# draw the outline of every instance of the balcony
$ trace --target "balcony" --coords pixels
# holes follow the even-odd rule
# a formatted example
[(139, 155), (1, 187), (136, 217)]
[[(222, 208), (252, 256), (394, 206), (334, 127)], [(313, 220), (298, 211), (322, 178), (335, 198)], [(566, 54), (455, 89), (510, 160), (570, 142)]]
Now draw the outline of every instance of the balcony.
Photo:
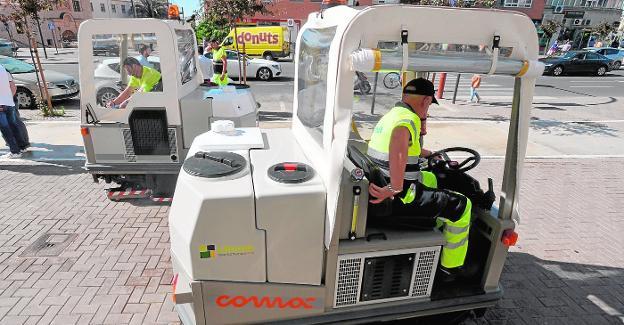
[(597, 9), (607, 9), (622, 10), (623, 0), (547, 0), (545, 8), (554, 8), (559, 7), (580, 9), (584, 8)]

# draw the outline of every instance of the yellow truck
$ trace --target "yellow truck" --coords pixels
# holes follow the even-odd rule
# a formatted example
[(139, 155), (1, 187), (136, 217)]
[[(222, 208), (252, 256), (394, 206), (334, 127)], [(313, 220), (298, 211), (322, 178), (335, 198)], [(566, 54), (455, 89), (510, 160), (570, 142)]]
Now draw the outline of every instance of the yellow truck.
[(287, 27), (279, 26), (254, 26), (250, 27), (237, 27), (237, 37), (235, 38), (234, 28), (231, 30), (224, 42), (227, 49), (235, 50), (238, 42), (238, 50), (242, 52), (244, 47), (245, 53), (251, 56), (260, 56), (268, 60), (273, 60), (282, 57), (288, 57), (290, 54), (290, 35)]

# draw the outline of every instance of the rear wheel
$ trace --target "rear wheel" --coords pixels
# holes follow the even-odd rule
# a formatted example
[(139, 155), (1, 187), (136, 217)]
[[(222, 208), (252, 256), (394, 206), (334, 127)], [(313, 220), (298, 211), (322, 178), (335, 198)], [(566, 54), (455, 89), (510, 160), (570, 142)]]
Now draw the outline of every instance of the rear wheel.
[(271, 61), (275, 59), (272, 53), (270, 52), (266, 52), (263, 54), (263, 58), (267, 60), (271, 60)]
[(18, 108), (21, 109), (35, 109), (36, 107), (36, 99), (30, 90), (26, 89), (27, 88), (18, 87), (16, 91), (15, 97), (17, 101)]
[(600, 66), (596, 71), (596, 75), (599, 76), (604, 76), (606, 74), (607, 70), (608, 69), (604, 66)]
[(270, 69), (265, 67), (261, 67), (257, 72), (256, 77), (261, 80), (264, 81), (268, 81), (272, 79), (272, 73)]
[(556, 66), (553, 70), (553, 75), (555, 76), (559, 76), (563, 74), (564, 70), (562, 66)]
[(100, 90), (97, 95), (97, 103), (102, 106), (104, 106), (110, 101), (116, 98), (119, 94), (119, 92), (114, 89), (110, 88), (105, 88), (101, 90)]
[(615, 70), (619, 70), (621, 66), (622, 63), (620, 61), (616, 61), (614, 64), (613, 69)]

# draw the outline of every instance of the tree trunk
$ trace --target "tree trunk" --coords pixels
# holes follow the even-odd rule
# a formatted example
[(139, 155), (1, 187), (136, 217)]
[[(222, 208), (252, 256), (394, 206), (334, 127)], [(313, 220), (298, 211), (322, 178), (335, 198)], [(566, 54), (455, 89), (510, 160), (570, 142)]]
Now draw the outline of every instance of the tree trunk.
[(237, 57), (239, 70), (239, 81), (238, 79), (239, 84), (241, 84), (242, 74), (242, 70), (241, 61), (238, 44), (237, 33), (237, 28), (235, 23), (234, 25), (235, 39), (234, 39), (236, 46)]

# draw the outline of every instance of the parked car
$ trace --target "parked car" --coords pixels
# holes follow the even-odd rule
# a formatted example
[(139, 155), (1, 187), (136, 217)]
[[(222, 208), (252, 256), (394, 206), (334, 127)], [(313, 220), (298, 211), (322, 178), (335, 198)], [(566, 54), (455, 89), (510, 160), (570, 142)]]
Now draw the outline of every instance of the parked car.
[[(281, 67), (280, 63), (271, 60), (251, 58), (246, 56), (247, 67), (246, 68), (246, 76), (249, 78), (256, 78), (264, 81), (268, 81), (281, 75)], [(226, 50), (227, 58), (228, 75), (232, 78), (238, 78), (239, 74), (239, 69), (238, 52)], [(212, 60), (212, 53), (207, 53), (205, 56)]]
[[(119, 58), (112, 58), (110, 59), (104, 59), (96, 68), (94, 72), (96, 87), (96, 99), (98, 104), (104, 106), (109, 101), (117, 97), (121, 92), (123, 87), (120, 83), (120, 62)], [(149, 56), (148, 60), (156, 70), (160, 71), (160, 62), (159, 57), (153, 56)]]
[[(37, 107), (36, 102), (40, 95), (40, 91), (37, 82), (36, 70), (34, 66), (25, 62), (6, 56), (0, 56), (0, 64), (8, 71), (12, 74), (15, 83), (17, 87), (16, 98), (17, 104), (20, 109), (23, 108), (35, 109)], [(46, 69), (44, 71), (48, 92), (53, 101), (71, 98), (79, 95), (79, 85), (73, 77), (56, 71)]]
[(551, 74), (554, 76), (559, 76), (563, 74), (574, 73), (592, 73), (599, 76), (602, 76), (612, 69), (614, 60), (593, 52), (587, 51), (569, 51), (567, 53), (540, 59), (538, 60), (545, 64), (544, 74)]
[(0, 55), (6, 56), (13, 57), (15, 52), (17, 51), (16, 46), (14, 43), (4, 39), (0, 39)]
[(618, 49), (610, 47), (603, 47), (599, 48), (593, 47), (583, 49), (600, 54), (610, 59), (614, 60), (612, 68), (614, 70), (618, 70), (623, 65), (624, 61), (624, 49)]
[(102, 55), (110, 57), (111, 56), (119, 56), (119, 45), (114, 43), (95, 43), (93, 46), (93, 54), (96, 55)]

